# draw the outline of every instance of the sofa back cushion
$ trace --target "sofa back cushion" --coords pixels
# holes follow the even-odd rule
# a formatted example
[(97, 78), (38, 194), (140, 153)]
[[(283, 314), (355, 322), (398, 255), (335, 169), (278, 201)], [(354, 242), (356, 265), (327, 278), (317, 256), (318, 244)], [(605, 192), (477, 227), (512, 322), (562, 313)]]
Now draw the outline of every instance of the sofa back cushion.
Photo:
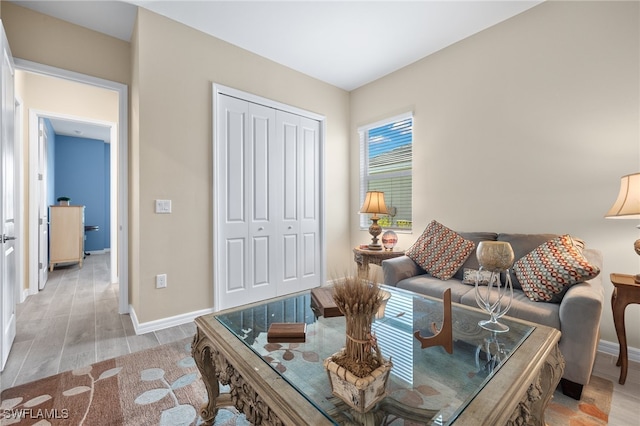
[(465, 279), (464, 278), (464, 268), (478, 270), (479, 266), (476, 255), (476, 249), (480, 241), (496, 241), (498, 237), (498, 233), (488, 232), (457, 232), (461, 237), (467, 240), (474, 242), (475, 246), (472, 252), (466, 260), (460, 269), (455, 273), (454, 278), (461, 280)]

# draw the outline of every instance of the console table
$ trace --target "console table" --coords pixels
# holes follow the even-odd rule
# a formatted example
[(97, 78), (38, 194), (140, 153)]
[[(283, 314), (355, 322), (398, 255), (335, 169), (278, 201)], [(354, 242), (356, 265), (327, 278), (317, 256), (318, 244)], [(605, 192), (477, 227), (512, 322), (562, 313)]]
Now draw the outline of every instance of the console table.
[(614, 287), (612, 295), (611, 302), (616, 332), (619, 343), (619, 355), (616, 366), (621, 366), (621, 370), (619, 382), (623, 386), (626, 380), (628, 365), (628, 354), (625, 325), (624, 313), (626, 306), (633, 303), (640, 304), (640, 284), (635, 283), (634, 275), (629, 275), (614, 273), (610, 273), (610, 279)]
[[(426, 335), (432, 323), (442, 320), (442, 302), (394, 287), (380, 286), (392, 294), (383, 318), (377, 321), (376, 334), (384, 356), (392, 355), (394, 363), (387, 396), (371, 411), (363, 415), (354, 412), (343, 402), (331, 394), (328, 378), (321, 361), (344, 346), (344, 317), (316, 317), (312, 309), (309, 291), (196, 318), (197, 331), (192, 344), (192, 353), (203, 379), (209, 397), (199, 413), (206, 424), (212, 425), (219, 407), (233, 405), (254, 425), (314, 425), (359, 424), (378, 425), (397, 417), (420, 423), (467, 425), (496, 424), (545, 425), (544, 411), (563, 373), (564, 361), (558, 347), (560, 332), (555, 329), (505, 317), (500, 319), (512, 328), (506, 333), (496, 334), (480, 328), (476, 322), (487, 317), (480, 310), (454, 304), (452, 308), (454, 343), (453, 353), (449, 354), (441, 347), (422, 349), (413, 335), (414, 328)], [(306, 338), (304, 343), (268, 343), (266, 333), (272, 322), (305, 322)], [(229, 386), (229, 393), (220, 394), (220, 384)], [(416, 404), (415, 395), (421, 395), (425, 398)]]

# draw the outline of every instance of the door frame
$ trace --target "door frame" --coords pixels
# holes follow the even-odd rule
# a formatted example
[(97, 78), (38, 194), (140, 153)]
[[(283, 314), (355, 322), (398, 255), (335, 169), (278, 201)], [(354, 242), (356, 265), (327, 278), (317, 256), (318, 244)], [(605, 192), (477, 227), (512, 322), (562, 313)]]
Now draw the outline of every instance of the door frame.
[[(226, 86), (216, 83), (212, 83), (212, 133), (213, 153), (212, 164), (216, 164), (219, 155), (218, 148), (220, 143), (216, 132), (220, 96), (225, 95), (297, 115), (318, 121), (320, 126), (319, 137), (319, 188), (320, 216), (319, 220), (320, 252), (320, 282), (322, 286), (326, 281), (326, 237), (325, 214), (325, 151), (326, 117), (316, 113)], [(221, 280), (219, 262), (220, 258), (217, 254), (219, 242), (219, 225), (215, 206), (219, 205), (219, 199), (224, 195), (224, 188), (220, 188), (215, 169), (213, 175), (213, 208), (212, 221), (213, 236), (212, 241), (213, 263), (213, 295), (214, 299), (212, 305), (215, 311), (220, 311), (219, 296)]]
[(14, 129), (17, 147), (15, 155), (18, 159), (17, 169), (18, 189), (17, 199), (18, 205), (18, 211), (16, 220), (17, 250), (17, 272), (16, 293), (18, 297), (17, 302), (22, 303), (28, 295), (28, 289), (24, 289), (25, 277), (25, 256), (24, 256), (26, 244), (24, 214), (25, 216), (25, 190), (24, 157), (21, 142), (23, 139), (23, 130), (24, 118), (23, 101), (21, 97), (15, 94), (15, 125)]
[[(16, 58), (15, 63), (16, 69), (90, 85), (118, 92), (118, 123), (110, 126), (112, 141), (118, 141), (115, 145), (116, 149), (111, 148), (111, 233), (110, 237), (111, 241), (117, 240), (117, 248), (111, 250), (111, 282), (119, 282), (119, 314), (129, 313), (128, 256), (128, 86), (124, 84), (54, 67)], [(33, 230), (37, 228), (37, 215), (30, 207), (29, 216), (30, 243), (29, 248), (29, 294), (38, 293), (37, 276), (37, 256), (34, 252), (33, 241)], [(32, 130), (31, 111), (30, 112), (30, 134), (29, 138), (30, 150), (37, 145), (37, 118), (35, 122), (35, 134)], [(31, 206), (36, 200), (33, 185), (29, 185), (29, 200)], [(33, 165), (30, 160), (29, 178), (33, 180)], [(49, 117), (52, 113), (44, 113), (43, 117)], [(33, 116), (38, 117), (35, 110)]]
[[(48, 165), (48, 139), (49, 135), (44, 122), (44, 118), (37, 114), (37, 117), (30, 116), (29, 121), (29, 134), (34, 134), (37, 139), (37, 149), (35, 149), (34, 144), (29, 141), (29, 158), (30, 182), (33, 182), (37, 188), (30, 187), (36, 194), (36, 202), (31, 205), (37, 213), (37, 220), (38, 228), (37, 233), (32, 241), (37, 241), (37, 258), (31, 261), (38, 264), (37, 277), (36, 279), (39, 291), (44, 289), (48, 276), (48, 267), (49, 263), (48, 252), (49, 235), (48, 231), (49, 214), (46, 201), (50, 179)], [(34, 125), (38, 127), (34, 133)], [(48, 223), (41, 222), (45, 218)], [(42, 229), (46, 226), (46, 232)], [(36, 124), (31, 122), (36, 120)], [(42, 174), (42, 180), (39, 178)], [(46, 249), (47, 255), (44, 255)]]

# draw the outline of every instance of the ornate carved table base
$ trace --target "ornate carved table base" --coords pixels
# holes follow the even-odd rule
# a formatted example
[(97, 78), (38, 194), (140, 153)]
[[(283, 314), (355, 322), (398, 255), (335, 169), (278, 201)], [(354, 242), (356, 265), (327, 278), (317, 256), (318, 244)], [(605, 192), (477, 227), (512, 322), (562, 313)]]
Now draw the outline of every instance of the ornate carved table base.
[[(482, 392), (483, 396), (477, 395), (456, 421), (455, 425), (505, 425), (522, 426), (526, 425), (539, 426), (545, 426), (544, 412), (564, 372), (565, 361), (558, 347), (558, 342), (560, 334), (557, 330), (553, 330), (551, 335), (537, 334), (536, 330), (528, 339), (534, 340), (542, 352), (539, 358), (531, 359), (528, 354), (516, 352), (500, 369), (508, 369), (515, 368), (522, 372), (519, 376), (507, 378), (498, 374), (485, 387)], [(504, 401), (511, 396), (512, 401)]]
[(507, 425), (530, 425), (545, 426), (544, 412), (551, 399), (564, 371), (565, 361), (557, 345), (556, 345), (540, 370), (533, 382), (529, 386), (524, 398), (520, 402), (508, 421)]
[[(220, 352), (208, 337), (198, 328), (192, 344), (192, 354), (197, 366), (201, 372), (209, 400), (201, 408), (200, 413), (205, 425), (212, 425), (220, 407), (229, 406), (235, 406), (240, 412), (244, 413), (246, 417), (252, 424), (280, 426), (284, 424), (246, 380), (227, 360)], [(230, 394), (221, 394), (219, 388), (220, 384), (230, 386)]]

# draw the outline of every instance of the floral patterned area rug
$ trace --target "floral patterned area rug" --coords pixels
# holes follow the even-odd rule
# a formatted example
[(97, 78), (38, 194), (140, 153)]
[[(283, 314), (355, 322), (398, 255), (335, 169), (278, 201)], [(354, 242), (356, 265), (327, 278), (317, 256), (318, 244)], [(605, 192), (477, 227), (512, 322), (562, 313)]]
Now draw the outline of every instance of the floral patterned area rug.
[(579, 426), (600, 426), (608, 424), (608, 419), (611, 407), (613, 388), (613, 383), (609, 380), (595, 376), (591, 376), (590, 383), (585, 387), (580, 401), (575, 400), (563, 394), (558, 389), (555, 393), (545, 412), (545, 421), (548, 426), (562, 425)]
[[(191, 354), (191, 338), (104, 361), (85, 367), (7, 389), (1, 393), (0, 414), (0, 424), (5, 425), (133, 425), (195, 425), (203, 423), (198, 413), (200, 406), (208, 399), (199, 373)], [(215, 425), (244, 425), (248, 424), (236, 410), (220, 409)]]
[[(0, 425), (88, 425), (92, 426), (113, 425), (153, 425), (170, 426), (203, 424), (198, 411), (207, 398), (206, 392), (196, 365), (190, 353), (191, 339), (186, 339), (144, 351), (100, 362), (87, 367), (63, 373), (5, 390), (0, 396)], [(610, 409), (613, 386), (612, 382), (594, 376), (584, 391), (581, 402), (564, 396), (558, 389), (545, 414), (547, 426), (571, 425), (592, 426), (606, 425)], [(244, 416), (232, 408), (219, 410), (215, 424), (221, 426), (243, 426), (249, 424)], [(295, 353), (297, 344), (290, 344), (264, 346), (266, 351)], [(304, 362), (323, 362), (319, 357), (305, 356)], [(298, 362), (298, 356), (283, 357), (284, 362)], [(390, 424), (403, 425), (400, 418)], [(286, 367), (275, 365), (276, 369)]]

